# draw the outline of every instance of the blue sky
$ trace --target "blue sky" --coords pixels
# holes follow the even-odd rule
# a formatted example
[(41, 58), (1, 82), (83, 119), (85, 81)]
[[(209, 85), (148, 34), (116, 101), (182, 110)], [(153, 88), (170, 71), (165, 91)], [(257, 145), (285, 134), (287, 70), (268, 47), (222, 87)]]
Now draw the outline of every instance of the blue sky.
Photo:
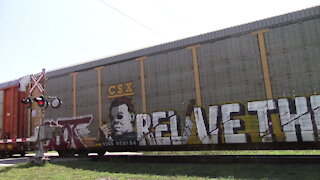
[(245, 0), (240, 1), (230, 0), (219, 1), (211, 0), (115, 0), (0, 0), (0, 72), (0, 83), (16, 79), (26, 75), (40, 72), (43, 67), (48, 71), (122, 53), (192, 36), (262, 19), (310, 7), (320, 5), (320, 0), (271, 0), (267, 1)]

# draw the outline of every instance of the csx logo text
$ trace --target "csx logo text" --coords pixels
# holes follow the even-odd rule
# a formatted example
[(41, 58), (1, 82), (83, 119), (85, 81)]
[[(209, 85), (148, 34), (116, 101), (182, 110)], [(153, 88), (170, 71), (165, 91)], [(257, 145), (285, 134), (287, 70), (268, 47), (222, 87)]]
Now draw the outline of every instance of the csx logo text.
[(115, 98), (125, 96), (130, 96), (134, 95), (133, 82), (126, 82), (128, 83), (123, 83), (111, 85), (108, 88), (108, 98)]

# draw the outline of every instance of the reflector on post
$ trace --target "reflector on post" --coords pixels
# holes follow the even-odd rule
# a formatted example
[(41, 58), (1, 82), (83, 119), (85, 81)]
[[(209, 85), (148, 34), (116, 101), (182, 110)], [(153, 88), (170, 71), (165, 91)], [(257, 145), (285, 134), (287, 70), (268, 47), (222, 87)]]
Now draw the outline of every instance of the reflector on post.
[(61, 107), (59, 106), (63, 103), (62, 102), (59, 98), (54, 97), (56, 98), (53, 98), (52, 102), (51, 100), (51, 104), (52, 108), (56, 108)]

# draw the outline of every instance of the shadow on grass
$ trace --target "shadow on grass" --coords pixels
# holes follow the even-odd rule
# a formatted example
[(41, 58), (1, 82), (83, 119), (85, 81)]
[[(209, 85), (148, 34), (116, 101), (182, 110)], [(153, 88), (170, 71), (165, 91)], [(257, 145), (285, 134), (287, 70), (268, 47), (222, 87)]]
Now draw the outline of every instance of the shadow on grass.
[(299, 165), (297, 164), (280, 165), (272, 164), (205, 164), (200, 164), (160, 163), (142, 163), (114, 162), (92, 161), (81, 161), (79, 162), (65, 162), (53, 163), (53, 164), (65, 166), (71, 168), (89, 170), (97, 172), (122, 173), (131, 174), (159, 175), (162, 176), (186, 176), (191, 177), (214, 178), (220, 178), (251, 179), (300, 179), (317, 179), (320, 174), (320, 164)]
[(22, 164), (17, 165), (13, 166), (10, 166), (4, 167), (0, 169), (0, 173), (8, 172), (9, 171), (15, 169), (24, 169), (36, 167), (41, 167), (45, 165), (39, 165), (31, 163), (24, 163)]
[[(59, 166), (76, 169), (87, 170), (95, 172), (106, 172), (116, 174), (123, 173), (125, 174), (153, 176), (152, 175), (166, 176), (170, 178), (178, 176), (186, 177), (203, 178), (247, 179), (286, 179), (290, 180), (295, 179), (318, 179), (320, 175), (320, 164), (306, 164), (302, 165), (296, 164), (253, 164), (199, 164), (177, 163), (145, 163), (123, 162), (89, 161), (82, 160), (84, 161), (57, 162), (53, 163), (47, 163), (43, 166), (29, 163), (17, 165), (16, 166), (4, 167), (0, 169), (0, 173), (4, 173), (19, 169), (28, 170), (32, 171), (32, 169), (39, 167), (45, 171), (47, 166), (54, 168), (54, 166)], [(70, 172), (70, 169), (66, 169), (67, 172)]]

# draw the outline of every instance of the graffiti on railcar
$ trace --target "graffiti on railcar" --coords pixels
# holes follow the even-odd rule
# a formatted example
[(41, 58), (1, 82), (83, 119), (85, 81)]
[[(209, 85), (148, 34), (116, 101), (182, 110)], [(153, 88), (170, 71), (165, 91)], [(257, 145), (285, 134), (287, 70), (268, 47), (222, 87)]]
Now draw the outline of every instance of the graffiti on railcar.
[[(106, 146), (119, 145), (138, 145), (142, 146), (155, 145), (172, 145), (195, 144), (199, 143), (206, 144), (236, 143), (267, 142), (289, 142), (318, 141), (319, 137), (320, 123), (320, 95), (314, 95), (309, 97), (284, 98), (273, 100), (269, 100), (255, 101), (243, 103), (234, 103), (210, 106), (206, 109), (201, 107), (196, 107), (193, 99), (186, 108), (184, 116), (179, 115), (176, 111), (168, 111), (154, 112), (151, 114), (135, 114), (133, 105), (130, 98), (124, 97), (114, 100), (110, 108), (110, 113), (111, 125), (104, 124), (101, 128), (106, 138), (102, 144)], [(185, 127), (180, 127), (183, 123)], [(184, 120), (184, 123), (179, 122)]]
[[(240, 103), (226, 104), (218, 106), (209, 106), (209, 118), (207, 119), (202, 116), (204, 110), (200, 108), (195, 108), (198, 135), (203, 144), (216, 144), (220, 142), (231, 143), (265, 142), (281, 142), (314, 141), (318, 140), (318, 131), (320, 127), (320, 95), (316, 95), (309, 97), (297, 97), (293, 99), (285, 98), (274, 100), (257, 101), (249, 102), (245, 105)], [(208, 122), (209, 129), (205, 129), (203, 123)], [(219, 132), (222, 134), (221, 139), (217, 136)]]
[(88, 136), (90, 132), (88, 128), (92, 120), (92, 115), (85, 115), (87, 116), (83, 116), (72, 118), (58, 118), (56, 121), (52, 120), (47, 120), (46, 119), (45, 124), (50, 125), (58, 125), (62, 127), (61, 132), (61, 134), (53, 138), (48, 142), (47, 143), (47, 148), (62, 149), (66, 150), (67, 149), (79, 149), (87, 147), (87, 145), (83, 142), (83, 138), (89, 137)]
[(137, 136), (137, 132), (134, 131), (134, 125), (135, 119), (134, 106), (131, 99), (127, 97), (119, 97), (121, 98), (116, 98), (111, 104), (110, 109), (110, 113), (109, 117), (111, 121), (110, 120), (110, 124), (105, 124), (101, 127), (100, 128), (108, 142), (114, 142), (118, 145), (136, 145)]
[(152, 117), (147, 114), (134, 114), (134, 106), (131, 99), (127, 97), (116, 98), (111, 104), (110, 109), (110, 123), (102, 125), (99, 129), (103, 132), (105, 139), (102, 144), (107, 146), (118, 145), (167, 145), (186, 144), (187, 140), (191, 133), (191, 129), (192, 123), (191, 119), (192, 109), (195, 102), (191, 100), (187, 110), (185, 121), (186, 126), (181, 137), (180, 132), (180, 128), (179, 124), (180, 118), (175, 111), (155, 112), (153, 113)]

